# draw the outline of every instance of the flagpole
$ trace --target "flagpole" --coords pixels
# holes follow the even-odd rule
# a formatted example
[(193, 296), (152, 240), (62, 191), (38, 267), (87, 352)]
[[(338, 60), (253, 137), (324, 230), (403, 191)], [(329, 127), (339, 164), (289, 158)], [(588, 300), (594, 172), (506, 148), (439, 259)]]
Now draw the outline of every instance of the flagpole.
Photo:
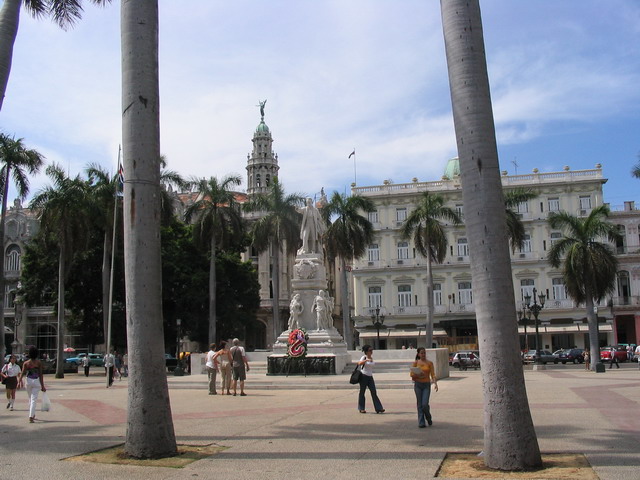
[[(112, 240), (112, 246), (110, 272), (109, 297), (108, 306), (107, 304), (108, 312), (107, 329), (106, 350), (105, 357), (110, 354), (111, 342), (112, 320), (113, 291), (114, 277), (114, 267), (116, 247), (116, 233), (117, 221), (118, 199), (119, 182), (121, 157), (121, 146), (119, 146), (118, 157), (118, 168), (116, 176), (117, 180), (114, 196), (114, 208)], [(106, 386), (109, 387), (109, 372), (107, 368), (106, 375)]]

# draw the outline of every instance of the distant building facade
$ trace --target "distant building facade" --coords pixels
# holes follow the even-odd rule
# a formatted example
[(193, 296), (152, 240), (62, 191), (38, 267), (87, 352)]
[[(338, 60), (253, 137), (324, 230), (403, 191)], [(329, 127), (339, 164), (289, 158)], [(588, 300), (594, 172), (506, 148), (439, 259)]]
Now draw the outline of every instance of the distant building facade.
[[(370, 342), (377, 336), (371, 317), (378, 309), (386, 316), (380, 333), (382, 348), (400, 348), (404, 346), (424, 346), (426, 303), (426, 261), (415, 249), (410, 240), (401, 238), (400, 228), (418, 201), (422, 192), (427, 191), (443, 195), (448, 206), (462, 213), (463, 203), (457, 158), (449, 162), (442, 180), (396, 184), (386, 182), (382, 185), (352, 188), (352, 193), (372, 199), (377, 209), (368, 215), (375, 228), (375, 239), (369, 246), (366, 255), (353, 263), (352, 269), (354, 318), (361, 344)], [(602, 186), (606, 182), (600, 164), (593, 169), (573, 171), (567, 166), (560, 172), (509, 175), (503, 171), (502, 183), (505, 190), (524, 188), (533, 190), (539, 197), (519, 205), (516, 210), (526, 229), (524, 246), (512, 253), (512, 272), (516, 305), (521, 308), (525, 295), (531, 296), (534, 287), (548, 299), (539, 317), (540, 348), (551, 349), (588, 345), (585, 306), (576, 306), (567, 294), (560, 269), (552, 268), (546, 259), (552, 243), (562, 237), (562, 232), (551, 229), (547, 222), (548, 213), (556, 211), (565, 211), (581, 217), (587, 216), (592, 209), (604, 203)], [(447, 225), (448, 252), (442, 264), (433, 263), (434, 343), (454, 350), (477, 347), (477, 328), (475, 315), (474, 288), (470, 270), (467, 232), (464, 226)], [(598, 305), (600, 344), (637, 343), (640, 339), (640, 212), (632, 202), (626, 202), (624, 208), (613, 208), (611, 222), (618, 225), (624, 239), (615, 247), (620, 264), (615, 294)], [(531, 319), (525, 331), (524, 324), (519, 326), (521, 347), (535, 348), (535, 328)]]

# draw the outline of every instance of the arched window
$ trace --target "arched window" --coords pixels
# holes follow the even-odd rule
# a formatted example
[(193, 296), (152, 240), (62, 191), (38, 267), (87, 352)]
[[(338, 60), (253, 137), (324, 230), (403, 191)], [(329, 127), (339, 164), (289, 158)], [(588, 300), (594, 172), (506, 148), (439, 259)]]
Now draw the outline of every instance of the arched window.
[(256, 187), (261, 187), (261, 176), (260, 174), (256, 174)]
[(266, 187), (269, 187), (270, 183), (270, 175), (268, 174), (266, 174)]
[(20, 248), (16, 245), (11, 245), (7, 250), (5, 262), (5, 270), (12, 272), (19, 272), (21, 267), (21, 253)]

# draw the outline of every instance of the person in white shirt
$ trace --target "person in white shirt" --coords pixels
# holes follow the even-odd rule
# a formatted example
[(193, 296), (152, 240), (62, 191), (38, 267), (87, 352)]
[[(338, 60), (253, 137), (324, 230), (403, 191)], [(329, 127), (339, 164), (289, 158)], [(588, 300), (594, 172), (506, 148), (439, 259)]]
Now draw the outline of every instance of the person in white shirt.
[(82, 358), (82, 362), (81, 362), (84, 369), (84, 374), (87, 378), (89, 376), (90, 366), (90, 359), (88, 354)]
[(15, 395), (18, 383), (18, 376), (20, 373), (21, 369), (16, 363), (16, 359), (15, 355), (10, 355), (9, 362), (3, 366), (0, 374), (6, 387), (6, 396), (8, 401), (6, 409), (14, 410)]
[(230, 351), (232, 361), (233, 383), (233, 388), (234, 392), (232, 396), (236, 396), (237, 392), (237, 387), (238, 379), (240, 382), (240, 389), (241, 391), (240, 396), (246, 396), (244, 390), (244, 386), (246, 378), (246, 372), (249, 371), (249, 366), (244, 347), (240, 346), (240, 341), (236, 338), (232, 340), (233, 346)]
[(210, 343), (210, 349), (206, 356), (206, 364), (205, 364), (208, 376), (208, 395), (217, 395), (216, 386), (216, 378), (218, 370), (218, 362), (215, 356), (215, 343)]
[(357, 363), (362, 369), (362, 374), (360, 378), (360, 388), (358, 400), (358, 409), (360, 413), (366, 413), (365, 406), (365, 394), (367, 387), (369, 388), (376, 413), (384, 413), (385, 411), (380, 400), (378, 399), (375, 383), (373, 377), (373, 368), (375, 364), (372, 358), (373, 348), (369, 345), (364, 345), (362, 349), (364, 354)]
[(115, 359), (113, 353), (107, 353), (104, 358), (104, 364), (108, 378), (108, 387), (112, 386), (113, 382)]

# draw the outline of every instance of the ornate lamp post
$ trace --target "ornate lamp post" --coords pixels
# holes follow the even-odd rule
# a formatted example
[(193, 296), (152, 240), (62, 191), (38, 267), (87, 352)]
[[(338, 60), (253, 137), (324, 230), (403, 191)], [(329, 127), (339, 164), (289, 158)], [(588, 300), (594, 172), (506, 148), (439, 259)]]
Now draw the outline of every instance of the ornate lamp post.
[(523, 303), (523, 309), (517, 311), (518, 318), (518, 322), (524, 326), (525, 342), (525, 352), (529, 351), (527, 328), (528, 323), (531, 318), (531, 312), (527, 310), (525, 305)]
[(546, 299), (546, 295), (542, 294), (537, 296), (537, 290), (534, 286), (533, 291), (533, 304), (531, 304), (532, 297), (528, 295), (525, 295), (525, 305), (529, 312), (533, 314), (535, 320), (536, 342), (536, 364), (541, 365), (540, 352), (539, 322), (538, 318), (540, 311), (544, 308), (544, 304)]
[(381, 308), (376, 306), (375, 314), (371, 313), (371, 320), (373, 325), (377, 331), (377, 338), (376, 349), (379, 349), (380, 345), (380, 328), (384, 325), (385, 316), (383, 312), (381, 315)]
[(14, 340), (12, 343), (12, 353), (17, 354), (23, 353), (22, 350), (22, 346), (18, 338), (18, 328), (22, 322), (21, 310), (19, 306), (22, 302), (22, 297), (18, 295), (17, 290), (14, 290), (14, 317), (13, 321), (14, 329)]

